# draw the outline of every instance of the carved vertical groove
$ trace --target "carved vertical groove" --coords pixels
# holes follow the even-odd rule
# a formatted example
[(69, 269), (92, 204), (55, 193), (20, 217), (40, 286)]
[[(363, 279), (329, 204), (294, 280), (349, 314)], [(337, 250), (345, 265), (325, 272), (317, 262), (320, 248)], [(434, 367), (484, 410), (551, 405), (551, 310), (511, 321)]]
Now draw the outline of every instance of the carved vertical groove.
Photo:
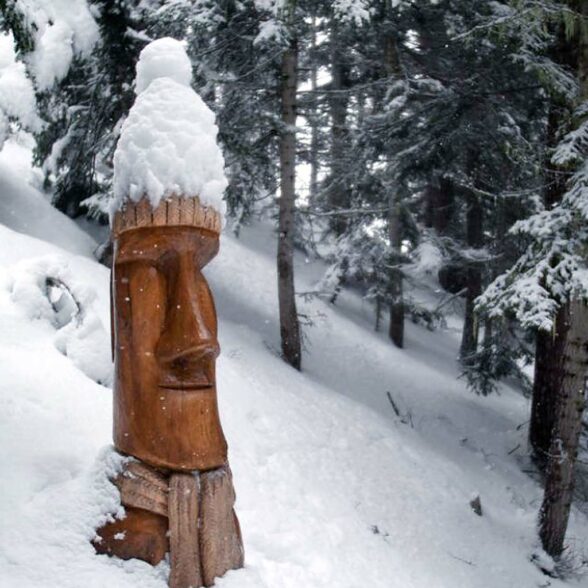
[(199, 508), (198, 491), (199, 481), (193, 474), (173, 473), (170, 478), (168, 511), (170, 540), (171, 568), (169, 583), (170, 588), (199, 588), (202, 584), (198, 535), (198, 515)]

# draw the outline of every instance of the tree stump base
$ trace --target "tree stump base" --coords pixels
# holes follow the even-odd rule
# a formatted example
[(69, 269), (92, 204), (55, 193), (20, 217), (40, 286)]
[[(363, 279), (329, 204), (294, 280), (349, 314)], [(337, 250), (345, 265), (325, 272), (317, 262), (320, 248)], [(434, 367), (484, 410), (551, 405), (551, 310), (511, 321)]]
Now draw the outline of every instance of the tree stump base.
[(233, 508), (235, 499), (231, 473), (228, 465), (217, 469), (203, 472), (162, 472), (140, 462), (131, 462), (126, 465), (124, 471), (113, 481), (119, 490), (126, 513), (126, 518), (108, 523), (99, 530), (93, 544), (98, 553), (126, 559), (138, 558), (154, 566), (160, 563), (169, 551), (171, 567), (169, 582), (170, 588), (196, 588), (212, 586), (215, 578), (224, 575), (227, 571), (244, 567), (244, 554), (239, 523)]

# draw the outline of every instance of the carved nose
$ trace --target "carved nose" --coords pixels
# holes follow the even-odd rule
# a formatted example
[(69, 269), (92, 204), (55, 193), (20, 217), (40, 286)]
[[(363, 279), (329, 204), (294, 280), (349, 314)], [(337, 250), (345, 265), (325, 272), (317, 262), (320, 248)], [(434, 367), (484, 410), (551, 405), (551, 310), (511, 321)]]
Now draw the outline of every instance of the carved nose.
[(198, 364), (203, 364), (217, 356), (219, 349), (215, 334), (210, 330), (211, 318), (207, 314), (214, 310), (197, 294), (203, 289), (201, 283), (204, 279), (190, 260), (181, 260), (173, 284), (168, 293), (169, 298), (163, 332), (157, 345), (156, 354), (159, 360), (166, 368), (181, 372), (190, 371), (197, 368)]
[(184, 371), (217, 357), (219, 353), (219, 346), (214, 341), (210, 340), (202, 343), (196, 347), (191, 348), (167, 355), (158, 354), (160, 361), (166, 364), (171, 368), (177, 371)]
[(214, 385), (214, 359), (218, 354), (218, 346), (206, 343), (200, 346), (172, 356), (160, 358), (161, 373), (159, 379), (159, 386), (164, 388), (177, 389), (190, 389), (207, 388)]

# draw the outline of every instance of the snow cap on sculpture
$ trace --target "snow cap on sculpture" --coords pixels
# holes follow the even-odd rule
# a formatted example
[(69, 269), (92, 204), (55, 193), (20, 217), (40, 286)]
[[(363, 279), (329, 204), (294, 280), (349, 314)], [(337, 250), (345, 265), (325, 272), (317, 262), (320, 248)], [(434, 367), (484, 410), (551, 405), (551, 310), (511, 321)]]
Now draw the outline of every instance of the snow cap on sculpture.
[(143, 226), (182, 225), (203, 228), (220, 233), (224, 219), (225, 205), (222, 197), (227, 184), (222, 153), (216, 141), (218, 132), (214, 114), (191, 87), (191, 65), (182, 42), (169, 38), (163, 38), (152, 42), (144, 48), (137, 63), (136, 88), (137, 97), (123, 125), (114, 158), (114, 197), (111, 213), (114, 237), (122, 232)]

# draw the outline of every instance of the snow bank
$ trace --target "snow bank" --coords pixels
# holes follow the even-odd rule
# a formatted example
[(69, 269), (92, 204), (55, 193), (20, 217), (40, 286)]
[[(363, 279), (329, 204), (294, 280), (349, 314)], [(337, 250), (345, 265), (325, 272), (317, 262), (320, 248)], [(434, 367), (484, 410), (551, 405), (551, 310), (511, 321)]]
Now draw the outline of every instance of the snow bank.
[(190, 62), (181, 43), (170, 39), (163, 39), (152, 43), (143, 50), (137, 68), (137, 98), (123, 125), (114, 158), (114, 199), (112, 211), (120, 209), (126, 198), (136, 202), (146, 195), (155, 208), (164, 197), (174, 194), (189, 197), (198, 196), (203, 205), (213, 207), (222, 214), (226, 211), (222, 198), (227, 182), (224, 172), (224, 159), (216, 141), (218, 130), (213, 113), (189, 85), (191, 78)]
[[(523, 473), (512, 448), (525, 443), (525, 432), (518, 425), (528, 417), (528, 402), (506, 389), (502, 395), (481, 399), (467, 392), (451, 362), (457, 353), (458, 333), (431, 333), (407, 323), (407, 350), (395, 350), (361, 313), (361, 300), (344, 290), (336, 307), (316, 299), (302, 303), (301, 310), (316, 319), (315, 327), (307, 330), (312, 353), (305, 357), (305, 374), (294, 371), (269, 350), (279, 348), (273, 226), (244, 229), (240, 241), (227, 234), (219, 257), (206, 269), (219, 309), (219, 335), (223, 350), (218, 363), (219, 407), (228, 441), (246, 552), (246, 567), (216, 581), (218, 588), (535, 588), (548, 582), (529, 558), (537, 550), (535, 524), (541, 493), (539, 484)], [(31, 258), (54, 253), (55, 247), (0, 227), (0, 426), (0, 465), (10, 473), (3, 486), (0, 510), (0, 585), (23, 588), (137, 588), (167, 588), (167, 563), (154, 568), (138, 560), (124, 561), (96, 555), (89, 541), (107, 517), (121, 514), (118, 499), (106, 475), (119, 467), (110, 449), (112, 421), (111, 393), (84, 374), (55, 348), (55, 327), (48, 321), (31, 318), (30, 307), (13, 291), (16, 277), (24, 287), (39, 259), (15, 272), (11, 258), (24, 252)], [(90, 260), (61, 253), (77, 283), (91, 285), (97, 294), (92, 306), (107, 329), (109, 286), (107, 270)], [(574, 508), (570, 533), (576, 553), (586, 551), (587, 521)], [(297, 258), (301, 288), (310, 289), (316, 267)], [(389, 390), (403, 415), (410, 415), (410, 425), (397, 420), (385, 393)], [(468, 504), (473, 493), (480, 493), (485, 516), (475, 516)], [(549, 578), (552, 588), (586, 585), (583, 581), (567, 583)]]
[(0, 223), (18, 232), (49, 241), (72, 253), (81, 255), (92, 256), (93, 252), (97, 247), (97, 243), (77, 226), (73, 221), (53, 207), (38, 190), (27, 184), (31, 172), (25, 173), (25, 165), (10, 163), (8, 156), (14, 156), (14, 149), (6, 150), (0, 153), (0, 195)]
[[(94, 310), (96, 293), (94, 289), (76, 279), (71, 270), (67, 259), (60, 255), (50, 255), (42, 257), (22, 260), (9, 271), (9, 281), (12, 300), (25, 311), (30, 319), (47, 321), (56, 328), (54, 343), (56, 348), (87, 376), (99, 384), (111, 385), (113, 380), (113, 368), (110, 349), (110, 337)], [(52, 290), (59, 292), (59, 287), (50, 288), (48, 284), (49, 279), (60, 286), (62, 296), (71, 298), (71, 306), (67, 315), (58, 317), (56, 305), (58, 298), (52, 299)]]

